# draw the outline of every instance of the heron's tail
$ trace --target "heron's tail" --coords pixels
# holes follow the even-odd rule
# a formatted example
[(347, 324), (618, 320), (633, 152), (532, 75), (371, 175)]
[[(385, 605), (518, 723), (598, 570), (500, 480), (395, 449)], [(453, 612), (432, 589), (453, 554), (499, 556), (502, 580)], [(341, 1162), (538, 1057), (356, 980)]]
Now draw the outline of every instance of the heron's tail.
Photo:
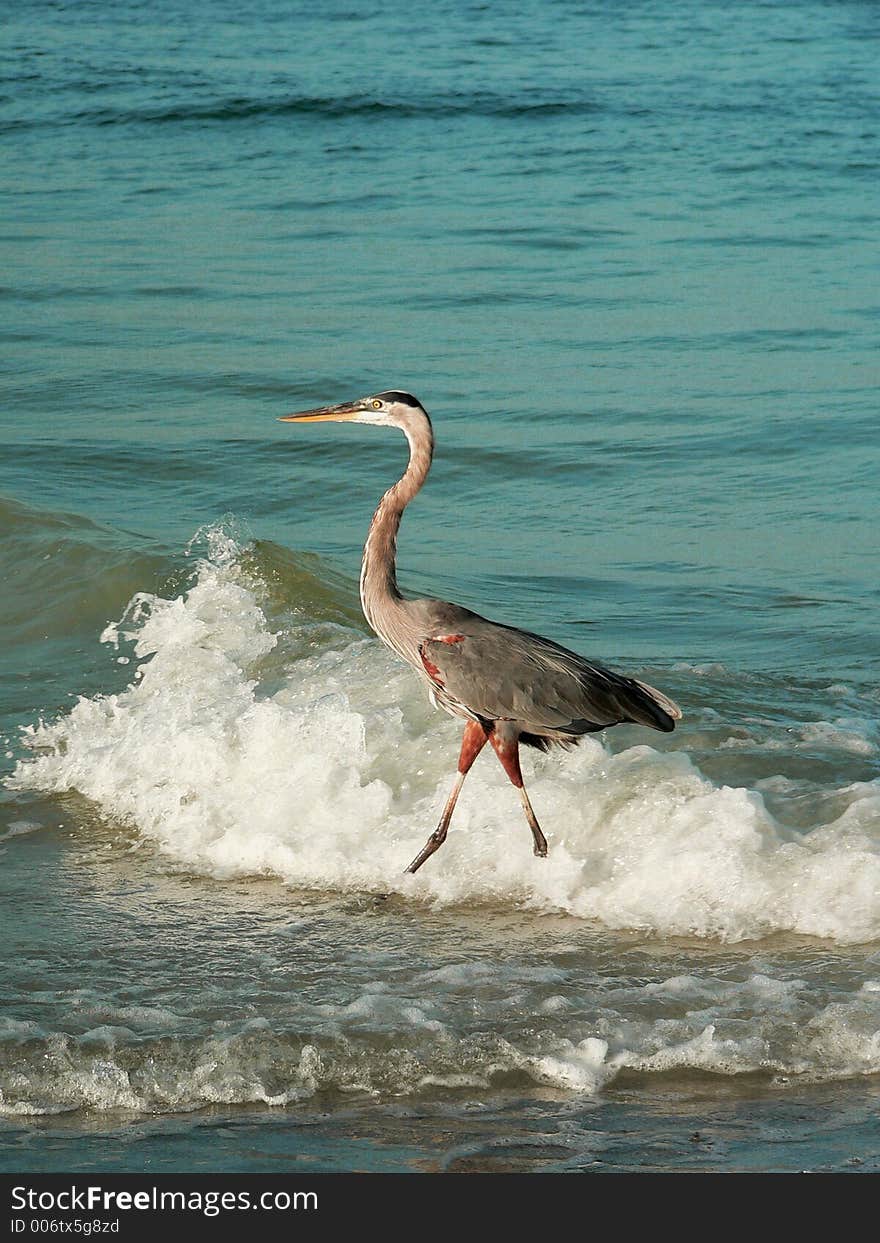
[(678, 705), (661, 691), (637, 679), (633, 679), (636, 686), (652, 701), (652, 705), (659, 709), (662, 716), (651, 713), (655, 727), (666, 732), (674, 730), (674, 723), (682, 718), (682, 712)]

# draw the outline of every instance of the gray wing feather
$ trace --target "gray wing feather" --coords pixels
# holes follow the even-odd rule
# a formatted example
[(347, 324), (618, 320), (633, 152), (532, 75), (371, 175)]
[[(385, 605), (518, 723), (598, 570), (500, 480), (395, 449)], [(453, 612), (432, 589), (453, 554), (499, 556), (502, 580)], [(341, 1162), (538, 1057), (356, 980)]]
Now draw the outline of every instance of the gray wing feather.
[(675, 703), (654, 688), (593, 663), (543, 637), (487, 621), (463, 610), (442, 620), (454, 623), (454, 631), (423, 640), (420, 651), (425, 670), (442, 693), (487, 720), (507, 719), (517, 721), (528, 731), (556, 730), (578, 734), (628, 721), (668, 731), (682, 714)]

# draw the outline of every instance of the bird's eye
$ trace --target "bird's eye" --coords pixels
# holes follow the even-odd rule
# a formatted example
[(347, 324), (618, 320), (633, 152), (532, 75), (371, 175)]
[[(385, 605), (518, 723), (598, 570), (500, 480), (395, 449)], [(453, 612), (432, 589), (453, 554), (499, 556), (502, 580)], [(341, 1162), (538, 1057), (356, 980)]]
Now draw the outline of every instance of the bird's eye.
[(377, 410), (381, 409), (382, 405), (381, 401), (377, 399), (373, 399), (371, 403), (373, 409)]

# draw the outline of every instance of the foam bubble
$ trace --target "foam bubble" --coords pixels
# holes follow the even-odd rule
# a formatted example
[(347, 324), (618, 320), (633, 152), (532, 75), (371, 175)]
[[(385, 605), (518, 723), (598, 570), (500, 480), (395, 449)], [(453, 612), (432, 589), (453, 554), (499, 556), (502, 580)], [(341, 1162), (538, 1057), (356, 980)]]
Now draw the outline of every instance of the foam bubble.
[[(851, 943), (880, 937), (880, 786), (870, 782), (843, 792), (843, 814), (804, 836), (779, 827), (755, 789), (714, 786), (681, 751), (659, 752), (644, 743), (612, 756), (592, 737), (574, 753), (527, 760), (529, 792), (552, 845), (548, 860), (536, 861), (515, 794), (487, 752), (468, 778), (446, 846), (414, 879), (402, 873), (433, 827), (455, 773), (457, 724), (430, 710), (414, 677), (375, 642), (336, 630), (333, 645), (304, 641), (309, 629), (274, 634), (259, 603), (260, 584), (247, 578), (228, 539), (200, 564), (193, 587), (171, 600), (142, 592), (103, 637), (113, 645), (130, 644), (139, 668), (122, 694), (80, 699), (68, 714), (23, 731), (32, 756), (19, 763), (9, 783), (16, 790), (81, 791), (112, 818), (125, 820), (181, 867), (220, 878), (271, 873), (296, 886), (326, 890), (396, 891), (442, 904), (489, 903), (565, 913), (612, 927), (734, 941), (788, 931)], [(273, 680), (261, 681), (260, 667), (271, 652)]]

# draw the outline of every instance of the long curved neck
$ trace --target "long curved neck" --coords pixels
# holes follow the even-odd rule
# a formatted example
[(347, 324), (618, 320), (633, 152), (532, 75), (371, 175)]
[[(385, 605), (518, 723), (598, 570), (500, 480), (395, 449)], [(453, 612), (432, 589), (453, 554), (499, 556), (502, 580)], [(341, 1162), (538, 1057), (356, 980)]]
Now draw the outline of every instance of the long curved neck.
[(408, 466), (402, 478), (384, 494), (375, 511), (364, 548), (360, 584), (360, 596), (365, 617), (373, 629), (393, 647), (397, 647), (389, 635), (393, 630), (393, 616), (399, 612), (403, 598), (398, 588), (396, 577), (396, 542), (402, 515), (405, 508), (422, 487), (431, 466), (434, 443), (430, 423), (426, 420), (426, 426), (412, 430), (404, 428), (411, 451)]

